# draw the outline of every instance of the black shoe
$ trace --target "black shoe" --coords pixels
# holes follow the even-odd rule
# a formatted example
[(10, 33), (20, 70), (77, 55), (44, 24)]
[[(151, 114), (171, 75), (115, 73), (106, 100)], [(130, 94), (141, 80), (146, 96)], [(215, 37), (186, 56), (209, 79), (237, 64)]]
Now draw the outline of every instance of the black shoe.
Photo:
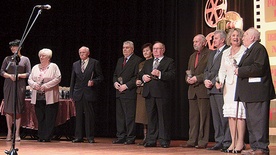
[(169, 148), (169, 144), (161, 144), (161, 147), (164, 148)]
[(146, 142), (146, 141), (143, 140), (143, 141), (137, 144), (140, 146), (144, 146)]
[(206, 144), (205, 146), (198, 145), (194, 147), (197, 149), (205, 149), (206, 148)]
[(111, 142), (114, 144), (124, 144), (126, 142), (125, 139), (117, 139)]
[(221, 150), (223, 148), (220, 146), (216, 145), (210, 148), (207, 148), (207, 150)]
[(77, 139), (79, 138), (72, 140), (72, 143), (79, 143), (84, 142), (83, 139)]
[(88, 143), (95, 143), (95, 140), (93, 139), (88, 139), (88, 141), (87, 139)]
[(144, 147), (156, 147), (156, 143), (146, 143), (145, 142)]
[(135, 144), (135, 141), (127, 140), (129, 141), (124, 142), (125, 145)]
[(223, 146), (221, 150), (221, 152), (225, 152), (230, 146)]
[(51, 140), (49, 139), (45, 139), (41, 142), (51, 142)]
[(43, 140), (41, 139), (37, 139), (37, 142), (43, 142)]

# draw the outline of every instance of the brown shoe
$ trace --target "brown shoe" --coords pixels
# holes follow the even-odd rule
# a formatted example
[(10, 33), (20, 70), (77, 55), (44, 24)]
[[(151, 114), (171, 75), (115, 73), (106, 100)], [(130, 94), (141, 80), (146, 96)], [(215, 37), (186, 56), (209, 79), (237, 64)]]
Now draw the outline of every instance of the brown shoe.
[(194, 148), (195, 146), (187, 144), (181, 144), (180, 146), (184, 148)]
[(264, 152), (263, 150), (259, 149), (255, 150), (252, 149), (248, 150), (244, 150), (240, 153), (243, 155), (269, 155), (269, 152)]

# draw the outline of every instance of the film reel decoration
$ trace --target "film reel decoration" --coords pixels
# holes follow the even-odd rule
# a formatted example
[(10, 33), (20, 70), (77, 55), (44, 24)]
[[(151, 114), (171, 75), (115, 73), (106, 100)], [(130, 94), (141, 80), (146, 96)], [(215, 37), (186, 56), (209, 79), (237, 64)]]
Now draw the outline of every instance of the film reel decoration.
[(207, 43), (208, 48), (211, 50), (215, 50), (213, 43), (214, 32), (209, 33), (206, 37)]
[(211, 27), (214, 28), (216, 27), (219, 20), (225, 17), (225, 15), (227, 8), (227, 0), (209, 0), (206, 2), (205, 9), (205, 16), (204, 14), (206, 24)]

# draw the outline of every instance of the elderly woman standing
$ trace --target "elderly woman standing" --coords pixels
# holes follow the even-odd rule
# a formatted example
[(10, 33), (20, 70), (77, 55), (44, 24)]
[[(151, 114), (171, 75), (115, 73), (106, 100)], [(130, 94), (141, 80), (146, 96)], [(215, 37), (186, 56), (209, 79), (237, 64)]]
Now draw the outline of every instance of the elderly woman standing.
[[(31, 66), (29, 58), (25, 56), (21, 55), (20, 49), (19, 48), (20, 40), (16, 39), (16, 40), (10, 42), (9, 45), (11, 50), (13, 54), (16, 52), (20, 59), (17, 69), (18, 75), (17, 86), (16, 119), (16, 135), (15, 139), (16, 141), (20, 141), (20, 131), (21, 119), (21, 115), (24, 110), (25, 101), (26, 79), (29, 75), (31, 70)], [(3, 86), (4, 98), (4, 111), (6, 118), (8, 132), (6, 140), (9, 141), (12, 139), (12, 128), (14, 113), (13, 104), (15, 87), (15, 66), (16, 62), (12, 59), (12, 56), (7, 56), (4, 60), (1, 67), (1, 76), (5, 78), (4, 87)]]
[(241, 153), (242, 150), (245, 149), (244, 140), (245, 131), (246, 127), (245, 122), (246, 117), (244, 104), (242, 103), (237, 104), (237, 101), (234, 101), (234, 97), (236, 90), (237, 76), (234, 71), (241, 59), (246, 49), (242, 44), (243, 30), (236, 28), (229, 30), (227, 38), (227, 44), (231, 46), (224, 51), (222, 56), (221, 63), (218, 76), (220, 80), (220, 84), (216, 83), (216, 86), (218, 89), (223, 88), (223, 95), (224, 99), (223, 112), (224, 117), (228, 117), (230, 132), (232, 140), (232, 143), (228, 149), (223, 152), (230, 153), (230, 152), (237, 153)]
[(31, 88), (33, 88), (32, 95), (31, 103), (35, 105), (35, 109), (36, 115), (38, 122), (38, 138), (39, 136), (38, 142), (50, 142), (52, 134), (54, 127), (59, 105), (59, 84), (61, 80), (61, 74), (58, 66), (54, 63), (50, 62), (52, 55), (52, 51), (49, 49), (43, 48), (45, 49), (40, 50), (38, 54), (40, 60), (40, 64), (35, 65), (32, 69), (31, 73), (29, 77), (28, 82)]

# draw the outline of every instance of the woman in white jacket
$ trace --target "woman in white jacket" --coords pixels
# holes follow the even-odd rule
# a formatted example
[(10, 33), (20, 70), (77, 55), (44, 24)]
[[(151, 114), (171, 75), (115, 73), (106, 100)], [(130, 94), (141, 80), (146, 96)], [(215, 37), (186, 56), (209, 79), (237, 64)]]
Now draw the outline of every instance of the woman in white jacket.
[[(245, 148), (244, 141), (244, 136), (246, 127), (245, 126), (245, 118), (246, 120), (245, 109), (243, 103), (239, 103), (239, 107), (237, 108), (238, 102), (234, 101), (234, 97), (236, 89), (237, 76), (234, 72), (242, 56), (246, 49), (242, 44), (242, 40), (243, 32), (241, 29), (235, 28), (229, 31), (227, 38), (227, 44), (231, 46), (224, 51), (222, 56), (220, 69), (218, 75), (220, 83), (217, 83), (216, 86), (219, 89), (223, 88), (223, 99), (224, 97), (223, 113), (224, 117), (228, 117), (230, 131), (232, 140), (232, 144), (230, 146), (225, 152), (240, 153)], [(236, 114), (238, 109), (238, 115)], [(237, 122), (237, 127), (235, 126)]]
[(31, 103), (35, 105), (35, 111), (38, 122), (38, 142), (50, 142), (52, 134), (54, 127), (59, 105), (59, 84), (61, 80), (61, 74), (58, 66), (50, 61), (52, 56), (52, 51), (49, 49), (43, 48), (45, 49), (40, 50), (38, 54), (40, 60), (40, 64), (35, 65), (32, 69), (31, 73), (28, 80), (28, 83), (33, 90), (32, 95)]

